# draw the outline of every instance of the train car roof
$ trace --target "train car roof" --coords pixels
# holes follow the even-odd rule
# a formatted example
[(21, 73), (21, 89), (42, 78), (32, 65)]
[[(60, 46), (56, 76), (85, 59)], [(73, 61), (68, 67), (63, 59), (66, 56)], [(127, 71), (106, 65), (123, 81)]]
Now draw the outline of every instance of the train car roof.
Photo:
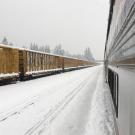
[(38, 51), (28, 49), (24, 48), (14, 47), (16, 46), (11, 46), (3, 44), (0, 44), (0, 47), (7, 48), (15, 49), (28, 51), (31, 52), (33, 52), (43, 54), (47, 54), (48, 55), (61, 57), (71, 59), (84, 61), (88, 62), (92, 62), (94, 61), (90, 61), (77, 58), (70, 57), (61, 55), (53, 54), (54, 53), (49, 53)]

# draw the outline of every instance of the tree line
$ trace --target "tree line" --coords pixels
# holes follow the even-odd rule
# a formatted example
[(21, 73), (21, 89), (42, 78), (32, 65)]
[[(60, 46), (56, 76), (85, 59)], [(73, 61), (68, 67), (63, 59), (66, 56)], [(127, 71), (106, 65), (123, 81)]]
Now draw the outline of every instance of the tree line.
[[(47, 53), (52, 53), (58, 55), (66, 56), (69, 57), (78, 58), (80, 59), (93, 61), (95, 60), (92, 54), (90, 47), (85, 48), (83, 52), (83, 54), (72, 54), (69, 52), (63, 49), (61, 44), (56, 45), (54, 48), (54, 49), (51, 50), (49, 45), (47, 45), (37, 46), (39, 45), (35, 43), (31, 43), (29, 47), (29, 48), (25, 46), (22, 47), (28, 49), (32, 50), (39, 51)], [(4, 37), (2, 41), (2, 44), (13, 46), (13, 43), (9, 42), (8, 41), (6, 37)]]

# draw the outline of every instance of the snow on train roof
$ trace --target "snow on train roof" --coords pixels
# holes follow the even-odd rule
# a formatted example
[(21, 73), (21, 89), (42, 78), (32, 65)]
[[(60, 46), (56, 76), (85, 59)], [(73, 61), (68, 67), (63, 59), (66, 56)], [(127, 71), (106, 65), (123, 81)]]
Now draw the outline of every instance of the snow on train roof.
[(0, 44), (0, 47), (7, 48), (15, 49), (28, 51), (31, 52), (40, 53), (41, 54), (45, 54), (53, 56), (64, 57), (62, 58), (67, 58), (71, 59), (84, 61), (91, 62), (91, 61), (81, 59), (77, 58), (70, 57), (61, 55), (53, 54), (54, 53), (49, 53), (38, 51), (28, 49), (24, 48), (14, 47), (16, 46), (11, 46), (3, 44)]

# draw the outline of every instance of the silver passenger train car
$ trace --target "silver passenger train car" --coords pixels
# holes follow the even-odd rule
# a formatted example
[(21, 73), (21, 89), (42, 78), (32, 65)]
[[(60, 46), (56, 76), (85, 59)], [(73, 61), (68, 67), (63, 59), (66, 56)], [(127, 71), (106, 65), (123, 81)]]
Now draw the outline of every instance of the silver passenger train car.
[(107, 36), (106, 40), (105, 53), (105, 62), (106, 80), (108, 83), (111, 91), (112, 97), (114, 104), (117, 119), (117, 123), (119, 131), (119, 135), (135, 135), (135, 0), (110, 0), (110, 9), (108, 23)]

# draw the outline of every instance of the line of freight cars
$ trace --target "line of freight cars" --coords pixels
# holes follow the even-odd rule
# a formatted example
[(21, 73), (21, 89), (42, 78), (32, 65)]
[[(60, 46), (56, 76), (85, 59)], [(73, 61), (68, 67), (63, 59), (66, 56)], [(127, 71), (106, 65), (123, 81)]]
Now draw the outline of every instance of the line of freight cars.
[(57, 73), (70, 70), (86, 67), (94, 65), (94, 62), (73, 58), (56, 55), (46, 53), (35, 51), (30, 50), (26, 49), (17, 48), (1, 44), (0, 45), (0, 84), (6, 83), (10, 82), (14, 80), (19, 80), (21, 81), (34, 78), (41, 76), (44, 76), (48, 74)]

